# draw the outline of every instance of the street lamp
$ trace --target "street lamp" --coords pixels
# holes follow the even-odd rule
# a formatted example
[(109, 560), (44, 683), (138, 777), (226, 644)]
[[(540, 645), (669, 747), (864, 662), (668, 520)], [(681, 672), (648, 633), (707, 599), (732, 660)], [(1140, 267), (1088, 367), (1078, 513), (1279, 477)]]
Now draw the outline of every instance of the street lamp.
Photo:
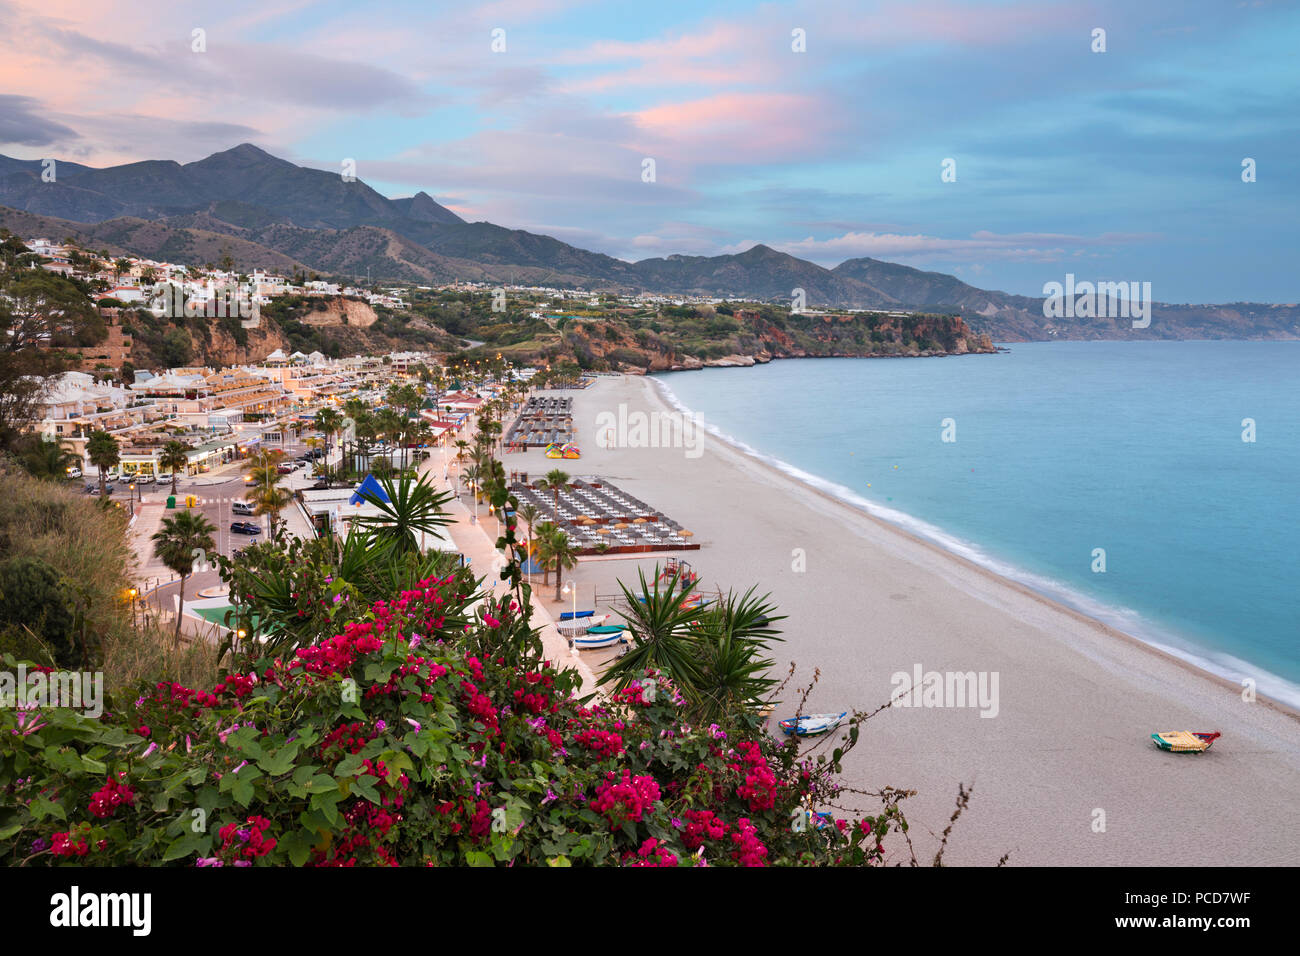
[(571, 582), (566, 582), (563, 587), (561, 593), (566, 594), (573, 593), (573, 617), (571, 621), (569, 631), (571, 632), (567, 635), (570, 651), (575, 657), (577, 656), (576, 641), (577, 630), (576, 589)]
[(133, 622), (133, 631), (137, 631), (136, 605), (135, 603), (138, 591), (133, 587), (128, 589), (128, 594), (131, 603)]

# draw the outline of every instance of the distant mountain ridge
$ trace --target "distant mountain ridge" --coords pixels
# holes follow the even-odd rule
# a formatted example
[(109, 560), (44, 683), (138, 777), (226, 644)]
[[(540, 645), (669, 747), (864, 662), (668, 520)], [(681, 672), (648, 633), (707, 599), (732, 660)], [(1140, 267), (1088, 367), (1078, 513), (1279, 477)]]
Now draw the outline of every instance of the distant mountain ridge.
[(675, 255), (632, 263), (570, 245), (552, 237), (484, 222), (468, 223), (422, 190), (412, 196), (389, 200), (360, 180), (345, 181), (340, 173), (301, 167), (247, 143), (191, 163), (153, 160), (100, 169), (57, 160), (54, 182), (42, 181), (43, 163), (0, 156), (0, 225), (22, 235), (67, 236), (130, 253), (199, 264), (230, 254), (240, 268), (292, 269), (431, 285), (455, 280), (581, 287), (597, 290), (735, 297), (789, 302), (795, 289), (804, 289), (807, 307), (959, 313), (973, 329), (1003, 341), (1061, 338), (1300, 338), (1300, 308), (1294, 305), (1155, 306), (1151, 327), (1135, 331), (1128, 320), (1045, 318), (1042, 299), (978, 289), (951, 276), (869, 258), (850, 259), (830, 269), (760, 244), (742, 253), (714, 256)]

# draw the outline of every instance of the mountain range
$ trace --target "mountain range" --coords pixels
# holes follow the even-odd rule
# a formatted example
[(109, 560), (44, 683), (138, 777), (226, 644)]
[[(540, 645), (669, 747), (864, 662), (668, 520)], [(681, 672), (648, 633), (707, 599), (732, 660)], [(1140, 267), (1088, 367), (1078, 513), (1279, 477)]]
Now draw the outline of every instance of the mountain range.
[(1154, 305), (1150, 328), (1133, 329), (1129, 319), (1045, 318), (1042, 299), (979, 289), (950, 276), (871, 258), (852, 258), (830, 269), (759, 244), (739, 254), (653, 258), (633, 263), (575, 247), (549, 236), (463, 219), (424, 192), (391, 200), (358, 179), (347, 181), (338, 173), (298, 166), (247, 143), (191, 163), (152, 160), (101, 169), (57, 160), (52, 181), (43, 180), (44, 162), (0, 157), (0, 225), (23, 237), (73, 238), (94, 248), (198, 265), (231, 257), (241, 271), (256, 268), (429, 284), (459, 280), (583, 288), (605, 291), (723, 296), (788, 302), (794, 288), (804, 289), (808, 308), (909, 309), (960, 314), (973, 329), (1001, 341), (1120, 338), (1300, 338), (1300, 306), (1241, 303), (1222, 305)]

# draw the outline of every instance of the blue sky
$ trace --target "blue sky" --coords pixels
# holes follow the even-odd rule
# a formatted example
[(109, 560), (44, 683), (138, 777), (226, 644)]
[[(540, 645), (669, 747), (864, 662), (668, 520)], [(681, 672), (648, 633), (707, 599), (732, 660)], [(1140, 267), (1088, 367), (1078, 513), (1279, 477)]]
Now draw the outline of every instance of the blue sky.
[[(738, 252), (759, 241), (829, 266), (861, 254), (953, 274), (977, 286), (1034, 295), (1069, 272), (1091, 280), (1151, 281), (1155, 299), (1168, 302), (1296, 301), (1300, 195), (1300, 9), (1292, 2), (1048, 2), (929, 0), (851, 3), (588, 3), (575, 0), (499, 0), (480, 5), (268, 2), (91, 4), (60, 0), (0, 0), (0, 152), (31, 159), (51, 155), (101, 166), (155, 157), (189, 161), (246, 140), (299, 163), (330, 169), (353, 157), (360, 177), (389, 196), (425, 190), (464, 216), (537, 231), (622, 258)], [(1257, 182), (1241, 182), (1245, 157), (1256, 161)], [(956, 162), (956, 182), (941, 182), (941, 162)], [(1095, 28), (1105, 29), (1106, 52), (1092, 52)], [(794, 29), (805, 31), (806, 53), (791, 50)], [(492, 52), (492, 30), (505, 30), (505, 51)], [(655, 160), (656, 181), (641, 181), (646, 157)], [(195, 28), (204, 30), (204, 51), (192, 49)]]

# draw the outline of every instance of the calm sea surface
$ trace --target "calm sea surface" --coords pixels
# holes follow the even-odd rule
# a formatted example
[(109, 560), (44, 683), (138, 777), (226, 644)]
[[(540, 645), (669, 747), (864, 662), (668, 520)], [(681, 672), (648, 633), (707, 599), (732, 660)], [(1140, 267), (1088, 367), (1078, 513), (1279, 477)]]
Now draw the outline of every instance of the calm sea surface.
[[(1254, 677), (1261, 692), (1298, 706), (1300, 698), (1300, 342), (1063, 343), (1014, 344), (1008, 354), (935, 359), (781, 361), (749, 369), (713, 369), (656, 376), (680, 405), (699, 414), (708, 428), (855, 504), (1153, 644), (1232, 678)], [(1254, 441), (1243, 441), (1245, 418), (1254, 422)]]

